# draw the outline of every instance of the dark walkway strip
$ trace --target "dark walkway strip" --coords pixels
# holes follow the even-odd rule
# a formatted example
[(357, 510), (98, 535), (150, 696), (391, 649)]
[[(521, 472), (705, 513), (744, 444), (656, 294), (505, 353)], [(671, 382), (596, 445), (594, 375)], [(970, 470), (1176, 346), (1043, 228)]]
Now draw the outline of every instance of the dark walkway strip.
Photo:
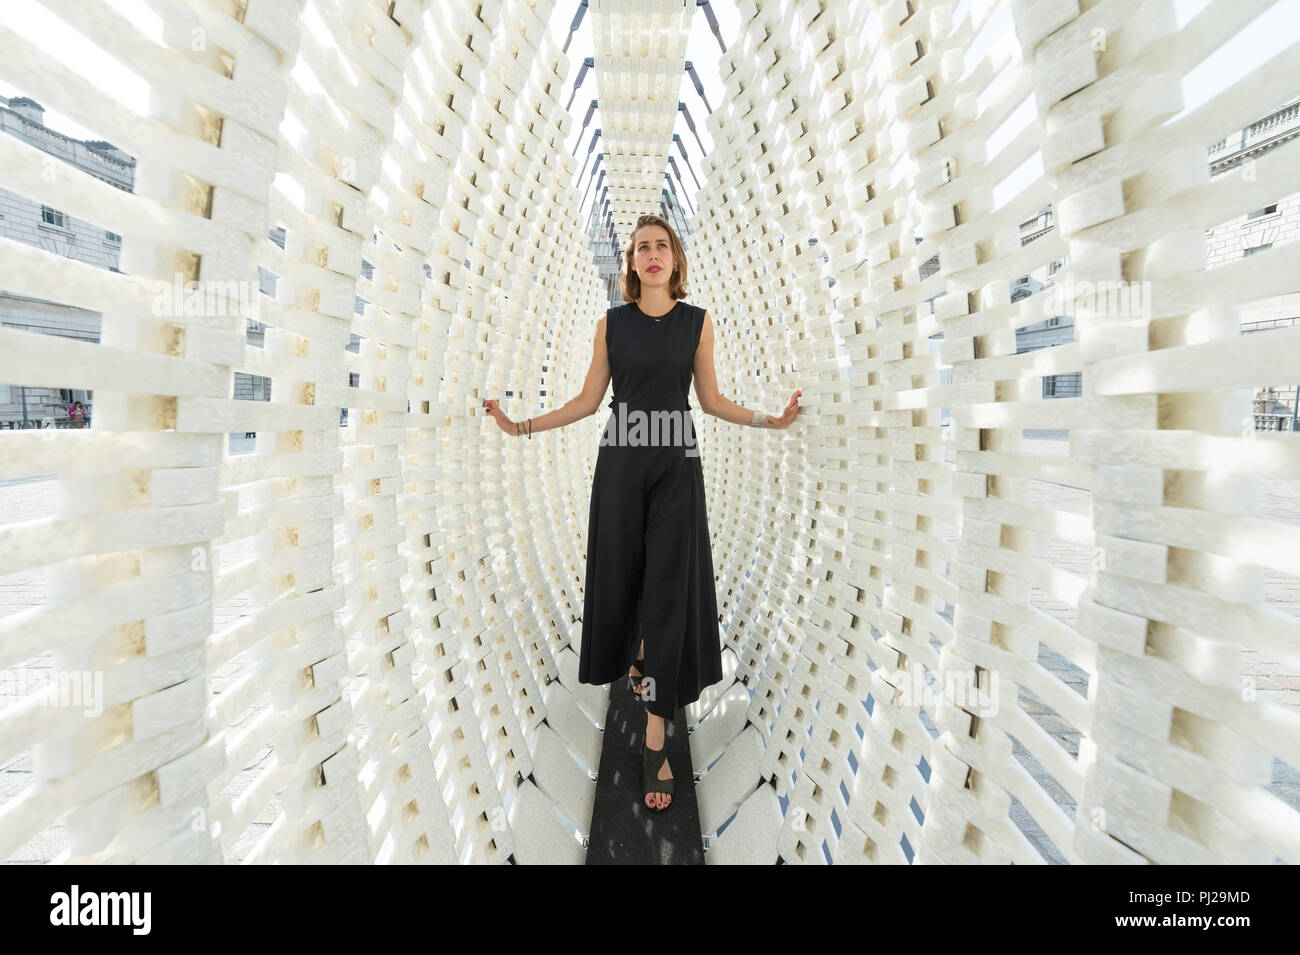
[(645, 707), (628, 688), (624, 678), (611, 685), (586, 862), (592, 864), (705, 864), (684, 710), (679, 708), (674, 720), (666, 725), (666, 747), (676, 784), (671, 806), (659, 813), (646, 808), (642, 791), (641, 748), (645, 731)]

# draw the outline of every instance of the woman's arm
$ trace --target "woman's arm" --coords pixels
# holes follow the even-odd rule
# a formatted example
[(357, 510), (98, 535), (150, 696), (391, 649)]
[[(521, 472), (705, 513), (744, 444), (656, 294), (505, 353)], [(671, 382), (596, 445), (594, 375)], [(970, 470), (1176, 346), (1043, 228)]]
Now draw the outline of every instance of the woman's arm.
[[(519, 434), (529, 434), (559, 428), (596, 413), (608, 386), (611, 375), (606, 347), (605, 333), (606, 321), (604, 317), (598, 320), (593, 345), (593, 356), (581, 393), (559, 408), (536, 417), (519, 422)], [(516, 423), (503, 414), (494, 399), (488, 399), (483, 403), (501, 429), (511, 436), (516, 435)]]
[[(722, 395), (718, 388), (713, 354), (714, 332), (710, 314), (706, 311), (700, 339), (693, 362), (693, 377), (696, 396), (702, 410), (709, 414), (734, 424), (749, 425), (754, 417), (755, 412), (745, 408)], [(779, 416), (763, 415), (763, 425), (764, 429), (783, 429), (789, 426), (800, 411), (796, 400), (802, 391), (796, 390), (783, 414)]]

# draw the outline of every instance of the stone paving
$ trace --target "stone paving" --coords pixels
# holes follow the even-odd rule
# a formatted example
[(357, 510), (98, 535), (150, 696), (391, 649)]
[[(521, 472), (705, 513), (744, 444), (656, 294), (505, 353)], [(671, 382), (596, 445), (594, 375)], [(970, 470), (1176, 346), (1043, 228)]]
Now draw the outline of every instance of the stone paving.
[[(58, 484), (53, 478), (0, 482), (0, 523), (21, 523), (55, 513), (58, 501)], [(1245, 673), (1254, 675), (1259, 699), (1300, 709), (1300, 674), (1247, 650)], [(48, 567), (39, 567), (0, 577), (0, 617), (44, 604), (48, 589)], [(1259, 516), (1295, 525), (1300, 534), (1300, 481), (1260, 480)], [(1029, 504), (1087, 515), (1091, 498), (1087, 490), (1034, 480), (1029, 483)], [(1023, 687), (1019, 706), (1069, 753), (1077, 756), (1080, 733)], [(0, 680), (0, 709), (17, 702), (24, 689), (51, 673), (52, 655), (47, 652), (7, 672), (8, 680)], [(49, 862), (67, 849), (63, 824), (57, 821), (13, 854), (6, 862)], [(1266, 571), (1264, 583), (1265, 604), (1291, 615), (1300, 617), (1300, 578)], [(27, 750), (0, 766), (0, 806), (21, 793), (32, 781), (32, 751)], [(1090, 574), (1090, 547), (1052, 539), (1046, 549), (1046, 557), (1053, 566), (1085, 578)], [(1038, 662), (1073, 690), (1086, 696), (1088, 673), (1045, 644), (1040, 644)], [(1068, 814), (1075, 808), (1072, 798), (1017, 740), (1014, 753), (1034, 778)], [(1300, 810), (1300, 773), (1275, 759), (1272, 793)], [(278, 798), (253, 822), (235, 847), (230, 861), (241, 861), (280, 812)], [(269, 742), (223, 791), (227, 796), (241, 792), (269, 766), (273, 756)], [(1017, 800), (1011, 815), (1049, 861), (1064, 861)], [(241, 594), (214, 607), (214, 626), (218, 632), (251, 611), (248, 594)], [(1035, 588), (1029, 601), (1037, 609), (1072, 626), (1076, 609)], [(254, 552), (252, 538), (218, 547), (219, 569), (224, 570), (250, 560)], [(221, 694), (253, 663), (238, 657), (211, 674), (212, 693)], [(1047, 436), (1024, 442), (1024, 452), (1063, 457), (1069, 452), (1066, 440)], [(238, 725), (242, 725), (271, 703), (266, 693), (246, 710)], [(247, 453), (253, 449), (253, 440), (231, 436), (230, 453)], [(945, 538), (952, 540), (957, 528), (947, 528)]]

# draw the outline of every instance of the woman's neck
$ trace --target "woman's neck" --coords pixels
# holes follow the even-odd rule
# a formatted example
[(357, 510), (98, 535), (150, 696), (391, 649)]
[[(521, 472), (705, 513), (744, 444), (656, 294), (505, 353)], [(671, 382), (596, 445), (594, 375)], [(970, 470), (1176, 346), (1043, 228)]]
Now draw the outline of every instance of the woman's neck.
[(657, 315), (671, 310), (675, 304), (675, 300), (669, 295), (666, 289), (648, 289), (642, 286), (641, 295), (637, 302), (639, 308), (644, 312)]

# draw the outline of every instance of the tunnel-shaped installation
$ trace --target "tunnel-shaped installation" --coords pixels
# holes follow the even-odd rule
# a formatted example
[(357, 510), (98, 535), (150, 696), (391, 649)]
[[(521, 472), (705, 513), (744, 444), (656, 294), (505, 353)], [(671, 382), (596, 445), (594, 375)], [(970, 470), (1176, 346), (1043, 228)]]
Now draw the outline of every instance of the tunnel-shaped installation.
[[(733, 427), (699, 413), (726, 678), (686, 712), (709, 862), (1266, 862), (1300, 860), (1300, 716), (1281, 688), (1300, 662), (1298, 610), (1269, 596), (1300, 573), (1296, 513), (1268, 503), (1300, 482), (1300, 435), (1243, 431), (1252, 386), (1298, 378), (1300, 327), (1242, 337), (1236, 307), (1296, 291), (1300, 245), (1282, 243), (1207, 271), (1202, 231), (1300, 190), (1295, 144), (1257, 156), (1248, 174), (1208, 177), (1206, 148), (1295, 93), (1298, 44), (1185, 112), (1178, 81), (1268, 4), (1212, 2), (1182, 24), (1170, 4), (976, 3), (740, 0), (689, 240), (691, 299), (712, 312), (719, 385), (732, 400), (773, 413), (800, 387), (804, 413), (783, 433)], [(530, 438), (506, 438), (482, 413), (485, 397), (526, 419), (579, 394), (607, 296), (584, 233), (566, 107), (575, 67), (547, 30), (573, 13), (544, 0), (322, 0), (140, 5), (153, 16), (128, 16), (109, 4), (41, 0), (139, 79), (144, 94), (129, 104), (2, 22), (0, 78), (135, 156), (133, 190), (116, 187), (14, 136), (0, 135), (0, 188), (120, 235), (120, 272), (4, 237), (6, 292), (101, 314), (98, 342), (0, 328), (0, 382), (93, 391), (92, 427), (4, 433), (0, 481), (21, 480), (23, 506), (0, 523), (0, 572), (39, 598), (0, 617), (0, 665), (12, 685), (0, 710), (0, 856), (76, 862), (582, 862), (607, 693), (576, 683), (588, 493), (603, 415)], [(629, 41), (626, 4), (591, 2), (602, 139), (618, 242), (638, 211), (657, 212), (693, 2), (640, 3), (656, 32)], [(1019, 349), (1023, 329), (1057, 327), (1065, 315), (1074, 338), (1053, 348)], [(1055, 281), (1036, 295), (1016, 279), (1044, 267)], [(1030, 243), (1017, 228), (1041, 214), (1054, 230)]]

